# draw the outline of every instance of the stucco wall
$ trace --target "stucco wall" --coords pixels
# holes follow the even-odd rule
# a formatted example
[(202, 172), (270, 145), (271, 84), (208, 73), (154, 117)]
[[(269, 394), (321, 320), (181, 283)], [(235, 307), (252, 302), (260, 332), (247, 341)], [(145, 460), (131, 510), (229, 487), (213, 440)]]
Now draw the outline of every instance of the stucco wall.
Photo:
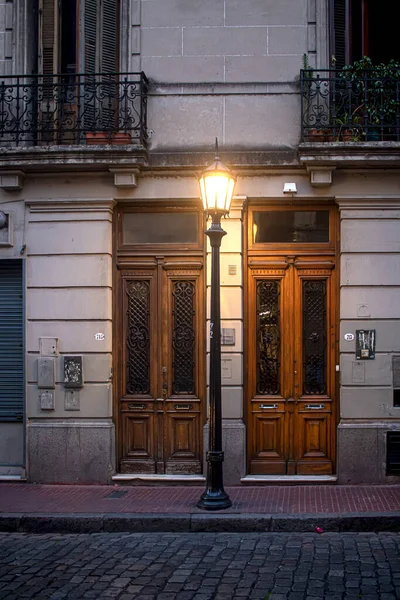
[[(0, 247), (0, 259), (24, 256), (26, 277), (26, 399), (28, 476), (31, 481), (96, 482), (108, 482), (115, 467), (114, 427), (112, 422), (111, 361), (112, 333), (112, 220), (113, 198), (112, 174), (109, 174), (103, 186), (101, 174), (95, 179), (76, 176), (72, 178), (34, 177), (27, 181), (22, 192), (1, 192), (0, 209), (12, 215), (12, 247)], [(64, 355), (78, 355), (83, 357), (84, 386), (74, 392), (78, 405), (71, 408), (64, 383), (63, 361)], [(38, 387), (38, 360), (42, 357), (50, 358), (55, 364), (55, 385), (44, 389)], [(15, 432), (14, 454), (21, 456), (24, 438), (23, 431)], [(41, 405), (41, 395), (44, 391), (53, 394), (54, 406), (49, 409)], [(10, 462), (10, 449), (0, 454), (0, 463)], [(56, 352), (49, 343), (52, 339), (56, 340)], [(96, 333), (103, 333), (104, 339), (96, 340)]]
[(150, 147), (154, 150), (171, 149), (187, 146), (193, 149), (207, 147), (216, 135), (222, 144), (231, 148), (293, 147), (298, 143), (300, 132), (299, 114), (300, 106), (298, 81), (304, 52), (308, 54), (310, 64), (315, 65), (325, 59), (325, 49), (321, 40), (326, 40), (327, 25), (325, 0), (284, 0), (277, 2), (270, 0), (203, 0), (195, 3), (190, 0), (144, 0), (135, 2), (135, 23), (140, 19), (140, 39), (136, 33), (132, 39), (136, 50), (135, 61), (150, 79), (149, 122), (151, 133)]
[[(400, 355), (400, 226), (400, 200), (370, 197), (356, 201), (347, 199), (341, 201), (341, 319), (340, 336), (341, 364), (340, 423), (338, 431), (339, 447), (339, 474), (341, 483), (391, 481), (386, 475), (386, 436), (388, 431), (400, 428), (400, 408), (393, 405), (393, 355)], [(345, 341), (345, 333), (355, 334), (360, 329), (376, 329), (376, 356), (374, 360), (357, 361), (355, 357), (355, 341)], [(386, 189), (390, 181), (388, 177)]]

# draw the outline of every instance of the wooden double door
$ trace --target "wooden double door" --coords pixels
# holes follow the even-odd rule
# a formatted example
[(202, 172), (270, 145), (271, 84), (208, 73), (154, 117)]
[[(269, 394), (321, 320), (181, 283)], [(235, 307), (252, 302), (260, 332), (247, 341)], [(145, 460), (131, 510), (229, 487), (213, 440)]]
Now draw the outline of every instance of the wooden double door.
[(119, 469), (121, 473), (176, 474), (195, 474), (201, 472), (201, 434), (203, 422), (204, 368), (204, 311), (203, 264), (199, 258), (183, 260), (176, 257), (155, 256), (129, 261), (129, 265), (121, 264), (118, 269), (117, 334), (116, 354), (119, 367), (117, 390), (118, 404), (117, 435), (119, 443)]
[(293, 255), (250, 258), (248, 268), (248, 425), (250, 473), (284, 475), (307, 474), (330, 474), (334, 472), (335, 420), (336, 303), (335, 256)]

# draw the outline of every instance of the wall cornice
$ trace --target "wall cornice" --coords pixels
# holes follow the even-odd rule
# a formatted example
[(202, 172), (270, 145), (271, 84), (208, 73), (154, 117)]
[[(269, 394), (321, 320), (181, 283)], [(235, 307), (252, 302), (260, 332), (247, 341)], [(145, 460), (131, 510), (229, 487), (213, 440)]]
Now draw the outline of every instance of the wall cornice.
[(358, 209), (362, 208), (373, 209), (387, 209), (400, 208), (400, 195), (385, 195), (380, 195), (361, 196), (356, 195), (350, 196), (340, 195), (336, 195), (335, 200), (338, 205), (340, 210), (345, 209)]
[(41, 198), (36, 199), (28, 198), (24, 201), (30, 209), (30, 213), (53, 213), (90, 212), (102, 212), (106, 211), (112, 213), (116, 202), (113, 198), (87, 199), (57, 199), (51, 198), (47, 199)]

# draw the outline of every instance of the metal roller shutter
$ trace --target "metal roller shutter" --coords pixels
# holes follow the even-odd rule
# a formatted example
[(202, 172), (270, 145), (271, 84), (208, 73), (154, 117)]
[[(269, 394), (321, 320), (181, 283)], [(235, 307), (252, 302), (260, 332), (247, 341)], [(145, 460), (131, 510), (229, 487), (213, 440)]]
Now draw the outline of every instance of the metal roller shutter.
[(22, 260), (0, 260), (0, 422), (9, 421), (22, 421), (24, 404), (24, 358), (23, 293)]

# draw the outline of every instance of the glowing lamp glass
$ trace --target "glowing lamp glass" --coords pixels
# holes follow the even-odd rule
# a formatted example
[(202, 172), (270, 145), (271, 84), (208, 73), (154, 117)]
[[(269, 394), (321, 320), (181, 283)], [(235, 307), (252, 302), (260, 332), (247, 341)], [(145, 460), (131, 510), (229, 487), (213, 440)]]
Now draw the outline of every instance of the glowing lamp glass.
[(200, 188), (204, 209), (206, 211), (210, 213), (217, 212), (224, 214), (229, 212), (235, 184), (235, 179), (227, 172), (210, 171), (212, 172), (205, 172), (200, 178)]

